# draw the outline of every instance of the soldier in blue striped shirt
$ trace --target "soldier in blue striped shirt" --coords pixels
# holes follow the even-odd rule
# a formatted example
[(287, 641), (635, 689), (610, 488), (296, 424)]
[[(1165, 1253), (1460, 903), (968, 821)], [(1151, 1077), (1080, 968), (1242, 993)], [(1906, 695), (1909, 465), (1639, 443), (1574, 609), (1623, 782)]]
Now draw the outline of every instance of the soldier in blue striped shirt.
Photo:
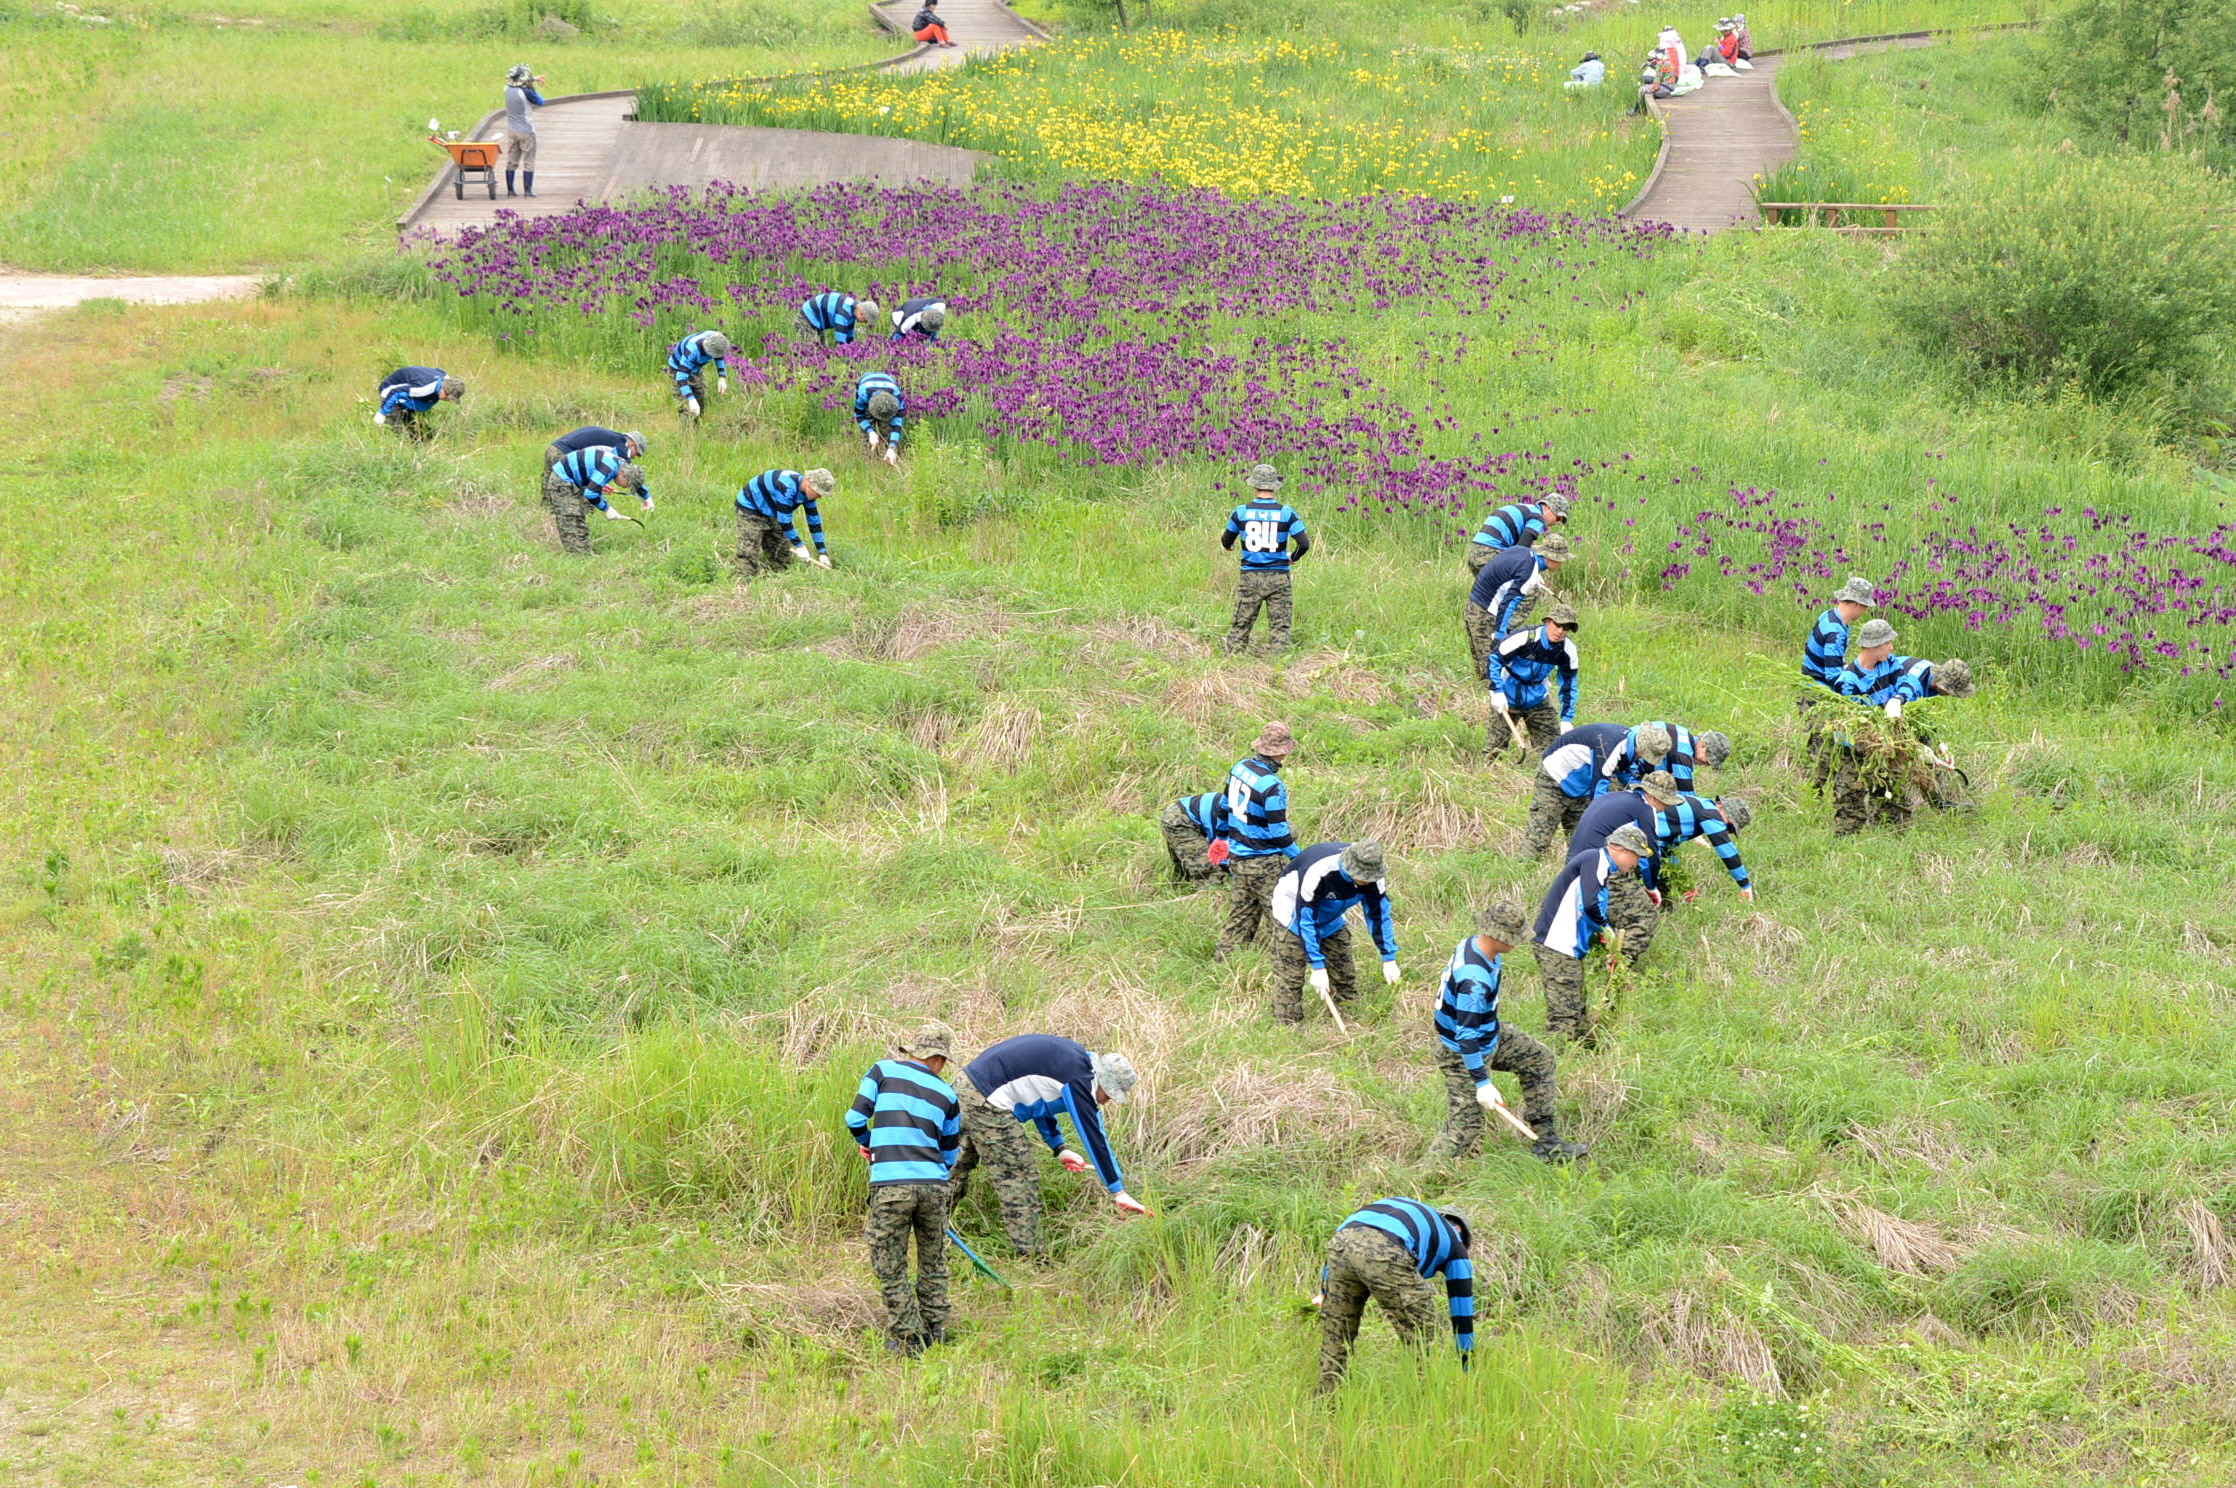
[(1303, 1022), (1303, 988), (1308, 982), (1316, 993), (1338, 1005), (1354, 1000), (1357, 992), (1350, 933), (1344, 916), (1356, 905), (1381, 956), (1385, 981), (1394, 984), (1400, 980), (1392, 910), (1384, 873), (1384, 850), (1372, 839), (1353, 843), (1325, 842), (1302, 851), (1277, 882), (1268, 912), (1273, 924), (1273, 1015), (1277, 1022), (1295, 1024)]
[(876, 456), (883, 441), (886, 463), (896, 466), (905, 422), (905, 400), (898, 382), (887, 372), (870, 372), (859, 379), (854, 392), (853, 409), (858, 428), (865, 434), (868, 452)]
[(433, 437), (433, 429), (418, 417), (435, 408), (440, 401), (459, 402), (465, 390), (464, 381), (436, 368), (412, 366), (393, 371), (381, 380), (376, 389), (379, 405), (372, 422), (396, 427), (400, 436), (412, 442), (425, 442)]
[(1341, 1384), (1369, 1297), (1379, 1302), (1403, 1342), (1425, 1352), (1436, 1336), (1439, 1308), (1428, 1278), (1441, 1275), (1445, 1282), (1445, 1311), (1463, 1368), (1472, 1350), (1474, 1311), (1469, 1225), (1462, 1215), (1409, 1198), (1384, 1198), (1351, 1214), (1338, 1226), (1326, 1253), (1320, 1298), (1322, 1333), (1316, 1393), (1331, 1392)]
[(1719, 731), (1704, 731), (1696, 733), (1687, 727), (1664, 721), (1641, 726), (1665, 729), (1671, 740), (1668, 756), (1658, 763), (1671, 774), (1680, 790), (1695, 790), (1697, 770), (1702, 766), (1719, 769), (1728, 759), (1731, 749), (1729, 736)]
[(1159, 819), (1159, 826), (1176, 876), (1191, 884), (1198, 884), (1217, 875), (1221, 868), (1209, 861), (1208, 850), (1216, 832), (1223, 796), (1219, 791), (1186, 796), (1165, 808)]
[(1519, 1076), (1526, 1124), (1538, 1135), (1533, 1152), (1545, 1161), (1566, 1162), (1586, 1155), (1585, 1147), (1561, 1140), (1556, 1129), (1555, 1057), (1544, 1045), (1521, 1030), (1503, 1027), (1498, 1013), (1503, 955), (1527, 938), (1527, 923), (1513, 905), (1500, 903), (1479, 916), (1476, 934), (1458, 944), (1440, 986), (1434, 1017), (1437, 1062), (1446, 1082), (1448, 1121), (1426, 1154), (1429, 1162), (1469, 1158), (1481, 1143), (1485, 1113), (1506, 1107), (1490, 1075), (1494, 1069)]
[(1752, 903), (1754, 896), (1750, 874), (1742, 862), (1735, 839), (1751, 822), (1751, 810), (1745, 800), (1737, 797), (1711, 799), (1683, 791), (1675, 802), (1657, 805), (1656, 834), (1661, 868), (1665, 869), (1682, 843), (1705, 837), (1736, 884), (1742, 898)]
[(830, 344), (849, 345), (862, 330), (875, 325), (880, 309), (874, 300), (857, 298), (838, 291), (827, 291), (812, 296), (798, 308), (798, 327), (820, 343), (829, 338)]
[[(1852, 575), (1836, 594), (1832, 606), (1818, 616), (1805, 640), (1801, 669), (1802, 681), (1832, 688), (1844, 664), (1851, 626), (1876, 604), (1874, 587), (1868, 579)], [(1819, 695), (1804, 687), (1805, 703), (1819, 700)]]
[[(742, 577), (750, 578), (761, 572), (786, 568), (794, 558), (831, 568), (818, 503), (835, 491), (835, 477), (825, 468), (804, 472), (778, 468), (762, 471), (741, 488), (736, 497), (737, 562)], [(795, 524), (794, 511), (804, 510), (814, 547), (812, 555)]]
[(1288, 819), (1288, 794), (1279, 772), (1298, 744), (1284, 721), (1267, 722), (1252, 747), (1252, 754), (1234, 764), (1211, 823), (1209, 862), (1228, 867), (1230, 882), (1226, 919), (1212, 954), (1220, 962), (1264, 932), (1274, 886), (1299, 850)]
[(1512, 546), (1502, 551), (1477, 574), (1463, 605), (1463, 623), (1476, 675), (1481, 676), (1489, 650), (1526, 620), (1536, 596), (1550, 593), (1547, 575), (1557, 571), (1572, 555), (1566, 535), (1553, 533), (1533, 546)]
[(1546, 1001), (1548, 1034), (1587, 1044), (1596, 1038), (1596, 1022), (1588, 1017), (1582, 959), (1609, 929), (1609, 895), (1611, 880), (1637, 871), (1640, 863), (1654, 855), (1650, 839), (1636, 825), (1626, 824), (1612, 832), (1603, 848), (1574, 855), (1549, 887), (1534, 927), (1535, 951)]
[(948, 317), (948, 308), (944, 300), (936, 297), (918, 297), (906, 301), (889, 316), (894, 329), (889, 339), (896, 343), (916, 334), (929, 342), (937, 342)]
[[(1564, 602), (1551, 607), (1544, 623), (1534, 629), (1516, 632), (1495, 644), (1487, 658), (1484, 669), (1489, 705), (1486, 723), (1485, 761), (1493, 764), (1516, 737), (1523, 744), (1525, 768), (1531, 763), (1528, 753), (1533, 738), (1541, 749), (1555, 741), (1564, 730), (1574, 727), (1579, 667), (1573, 634), (1579, 627), (1576, 611)], [(1560, 701), (1557, 710), (1551, 701), (1548, 683), (1557, 679)]]
[(1249, 487), (1259, 494), (1232, 510), (1220, 541), (1230, 552), (1241, 541), (1240, 571), (1230, 627), (1223, 646), (1228, 655), (1247, 649), (1258, 611), (1264, 609), (1267, 625), (1267, 650), (1281, 650), (1289, 647), (1293, 620), (1291, 565), (1306, 555), (1311, 544), (1302, 516), (1276, 496), (1282, 480), (1272, 465), (1259, 462), (1246, 477)]
[(694, 421), (700, 416), (705, 399), (704, 370), (711, 363), (717, 371), (717, 392), (727, 394), (727, 360), (733, 349), (728, 337), (720, 331), (705, 331), (686, 336), (669, 349), (665, 363), (674, 382), (679, 414)]
[(1466, 558), (1469, 574), (1477, 574), (1500, 551), (1516, 545), (1529, 546), (1545, 535), (1551, 525), (1563, 524), (1569, 519), (1573, 498), (1555, 491), (1535, 501), (1512, 503), (1498, 508), (1489, 514), (1471, 540)]
[(609, 520), (629, 520), (610, 506), (605, 497), (628, 491), (637, 494), (646, 512), (655, 509), (640, 468), (624, 459), (621, 449), (605, 445), (591, 445), (569, 452), (544, 473), (542, 492), (544, 501), (552, 513), (560, 546), (568, 554), (583, 555), (591, 551), (586, 520), (586, 508), (596, 508)]
[[(937, 1021), (927, 1023), (894, 1049), (899, 1057), (878, 1060), (865, 1075), (844, 1121), (869, 1165), (869, 1199), (865, 1238), (887, 1311), (889, 1351), (911, 1355), (944, 1340), (949, 1313), (945, 1241), (949, 1206), (948, 1178), (959, 1151), (960, 1122), (957, 1092), (941, 1077), (952, 1052), (953, 1032)], [(911, 1288), (908, 1263), (911, 1236), (916, 1247), (917, 1279)]]
[(619, 450), (626, 461), (640, 461), (646, 449), (645, 437), (637, 431), (620, 432), (600, 426), (582, 426), (554, 439), (544, 453), (544, 468), (547, 476), (562, 459), (578, 450), (595, 447), (607, 447)]

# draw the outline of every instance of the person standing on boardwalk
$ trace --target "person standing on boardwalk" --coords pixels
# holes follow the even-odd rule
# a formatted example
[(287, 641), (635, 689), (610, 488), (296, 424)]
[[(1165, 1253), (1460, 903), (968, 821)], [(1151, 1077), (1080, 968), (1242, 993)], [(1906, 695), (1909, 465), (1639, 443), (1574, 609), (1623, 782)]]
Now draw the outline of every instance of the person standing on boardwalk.
[(1272, 465), (1260, 462), (1251, 469), (1246, 482), (1257, 495), (1232, 510), (1221, 537), (1222, 547), (1231, 551), (1241, 542), (1240, 572), (1230, 628), (1223, 647), (1230, 655), (1247, 648), (1259, 610), (1265, 611), (1268, 650), (1279, 651), (1290, 646), (1293, 617), (1291, 565), (1305, 556), (1312, 544), (1300, 515), (1276, 496), (1282, 479)]
[(606, 497), (634, 491), (647, 513), (655, 508), (640, 467), (626, 460), (620, 448), (607, 445), (589, 445), (566, 454), (544, 472), (542, 491), (544, 500), (554, 519), (555, 533), (564, 553), (587, 556), (591, 551), (585, 512), (593, 507), (609, 520), (624, 521), (630, 518), (610, 507)]
[(1609, 723), (1578, 726), (1561, 734), (1548, 747), (1538, 770), (1532, 774), (1533, 790), (1520, 854), (1533, 859), (1550, 847), (1557, 836), (1572, 832), (1592, 802), (1610, 791), (1632, 786), (1648, 771), (1665, 762), (1673, 743), (1665, 725), (1647, 724), (1631, 728)]
[[(1124, 1215), (1147, 1215), (1147, 1208), (1127, 1193), (1103, 1126), (1101, 1107), (1112, 1101), (1124, 1102), (1139, 1079), (1130, 1061), (1122, 1054), (1092, 1052), (1074, 1040), (1046, 1034), (1025, 1034), (994, 1044), (965, 1066), (960, 1084), (962, 1143), (950, 1177), (950, 1210), (966, 1197), (970, 1173), (981, 1163), (987, 1167), (1006, 1235), (1020, 1256), (1040, 1254), (1039, 1227), (1043, 1208), (1036, 1154), (1021, 1125), (1031, 1122), (1064, 1168), (1077, 1175), (1093, 1169)], [(1087, 1156), (1066, 1147), (1056, 1117), (1068, 1114)]]
[[(831, 569), (818, 503), (835, 492), (835, 478), (829, 470), (818, 468), (803, 473), (774, 467), (758, 474), (739, 490), (735, 499), (737, 543), (736, 557), (741, 577), (750, 578), (764, 571), (782, 571), (795, 559)], [(796, 526), (794, 512), (804, 511), (814, 548), (811, 554)]]
[(537, 133), (531, 110), (545, 105), (546, 101), (537, 89), (543, 77), (533, 73), (526, 63), (513, 65), (508, 72), (503, 97), (507, 197), (523, 194), (515, 190), (516, 173), (526, 197), (533, 198), (537, 147)]
[(1221, 962), (1262, 933), (1276, 882), (1299, 851), (1290, 823), (1287, 790), (1279, 772), (1298, 744), (1286, 723), (1276, 720), (1265, 724), (1247, 756), (1232, 766), (1213, 824), (1207, 861), (1228, 868), (1230, 883), (1225, 923), (1215, 945), (1213, 959)]
[(1503, 956), (1526, 938), (1527, 925), (1518, 909), (1501, 902), (1478, 917), (1476, 933), (1459, 944), (1446, 968), (1434, 1014), (1435, 1054), (1447, 1088), (1447, 1121), (1428, 1153), (1428, 1161), (1459, 1160), (1472, 1156), (1481, 1143), (1486, 1114), (1506, 1107), (1490, 1075), (1495, 1070), (1519, 1076), (1526, 1125), (1537, 1135), (1532, 1151), (1544, 1161), (1565, 1162), (1587, 1155), (1583, 1146), (1561, 1140), (1556, 1129), (1556, 1060), (1544, 1045), (1521, 1030), (1503, 1027), (1498, 1014)]
[(899, 343), (913, 334), (933, 343), (937, 342), (947, 320), (948, 310), (945, 300), (935, 297), (920, 297), (907, 300), (890, 315), (894, 329), (889, 339)]
[(1467, 567), (1471, 575), (1476, 574), (1499, 553), (1508, 547), (1532, 545), (1554, 525), (1566, 524), (1573, 502), (1566, 493), (1552, 492), (1536, 500), (1511, 503), (1500, 507), (1488, 514), (1470, 542), (1466, 557)]
[[(897, 1057), (877, 1060), (865, 1075), (844, 1120), (869, 1167), (869, 1197), (865, 1234), (871, 1267), (879, 1283), (888, 1318), (888, 1351), (910, 1355), (945, 1341), (949, 1310), (946, 1252), (950, 1175), (960, 1147), (959, 1100), (942, 1075), (952, 1051), (953, 1034), (944, 1024), (929, 1021), (894, 1049)], [(915, 1242), (917, 1278), (911, 1287), (908, 1263), (911, 1237)]]
[(1618, 876), (1636, 872), (1640, 863), (1654, 853), (1649, 838), (1636, 825), (1626, 824), (1612, 832), (1603, 848), (1574, 855), (1549, 887), (1534, 926), (1534, 948), (1544, 990), (1548, 1035), (1567, 1041), (1590, 1042), (1596, 1037), (1596, 1022), (1588, 1014), (1583, 961), (1593, 945), (1608, 932), (1610, 884)]
[[(1578, 656), (1573, 634), (1578, 628), (1578, 616), (1568, 603), (1552, 605), (1542, 625), (1507, 636), (1493, 647), (1484, 667), (1488, 698), (1485, 753), (1486, 763), (1496, 762), (1511, 741), (1520, 740), (1524, 764), (1528, 766), (1533, 739), (1541, 750), (1574, 724), (1578, 678)], [(1551, 683), (1557, 682), (1560, 700), (1557, 710), (1551, 701)]]
[(717, 392), (727, 394), (727, 360), (734, 348), (728, 337), (717, 329), (687, 335), (668, 350), (666, 366), (674, 382), (679, 414), (694, 421), (700, 417), (706, 396), (704, 369), (711, 363), (717, 372)]
[(859, 379), (854, 390), (853, 409), (858, 428), (864, 433), (869, 454), (875, 457), (883, 444), (883, 456), (888, 464), (896, 466), (905, 422), (905, 400), (898, 382), (887, 372), (870, 372)]
[(464, 381), (433, 367), (408, 366), (389, 373), (377, 385), (378, 408), (372, 419), (375, 424), (393, 426), (406, 442), (423, 443), (434, 437), (432, 427), (421, 422), (421, 416), (433, 410), (440, 402), (460, 402), (465, 390)]
[(1279, 1023), (1300, 1024), (1304, 1015), (1303, 990), (1307, 984), (1334, 1008), (1354, 1001), (1358, 992), (1346, 914), (1354, 906), (1362, 906), (1362, 915), (1381, 956), (1385, 981), (1394, 984), (1400, 980), (1393, 916), (1384, 873), (1384, 853), (1378, 842), (1364, 840), (1354, 843), (1326, 842), (1304, 850), (1278, 879), (1269, 911), (1273, 924), (1273, 1017)]
[(800, 305), (797, 324), (811, 337), (821, 343), (827, 336), (834, 345), (850, 345), (860, 332), (875, 325), (880, 309), (874, 300), (857, 298), (838, 291), (826, 291), (812, 296)]
[(923, 5), (911, 21), (911, 35), (920, 43), (953, 50), (956, 46), (936, 11), (940, 0), (923, 0)]
[(1571, 556), (1571, 546), (1565, 535), (1551, 532), (1531, 545), (1516, 544), (1500, 551), (1476, 574), (1463, 608), (1463, 623), (1476, 673), (1480, 677), (1489, 650), (1527, 620), (1534, 596), (1550, 592), (1547, 575), (1557, 571)]
[[(1415, 1198), (1383, 1198), (1347, 1216), (1329, 1243), (1321, 1278), (1321, 1342), (1316, 1393), (1326, 1394), (1341, 1386), (1369, 1297), (1380, 1303), (1403, 1343), (1425, 1352), (1436, 1336), (1439, 1312), (1446, 1313), (1463, 1369), (1472, 1350), (1474, 1310), (1469, 1225), (1457, 1211), (1435, 1209)], [(1428, 1278), (1441, 1275), (1446, 1285), (1442, 1309)]]
[(1621, 935), (1622, 956), (1634, 965), (1642, 961), (1655, 936), (1663, 903), (1659, 875), (1663, 866), (1660, 809), (1678, 806), (1682, 798), (1665, 770), (1649, 772), (1634, 790), (1612, 792), (1598, 798), (1584, 814), (1568, 841), (1565, 857), (1571, 861), (1581, 854), (1598, 852), (1623, 825), (1635, 826), (1655, 849), (1655, 854), (1643, 860), (1635, 873), (1615, 876), (1607, 885), (1607, 924)]

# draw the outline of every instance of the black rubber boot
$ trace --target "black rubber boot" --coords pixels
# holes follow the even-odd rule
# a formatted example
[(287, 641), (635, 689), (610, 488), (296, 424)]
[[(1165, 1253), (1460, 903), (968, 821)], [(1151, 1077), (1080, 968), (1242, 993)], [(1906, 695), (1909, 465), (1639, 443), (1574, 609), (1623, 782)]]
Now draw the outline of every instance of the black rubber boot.
[(1588, 1157), (1588, 1147), (1564, 1140), (1555, 1133), (1547, 1131), (1532, 1147), (1533, 1154), (1541, 1160), (1555, 1164), (1565, 1164)]
[(524, 196), (531, 198), (535, 198), (534, 184), (535, 174), (533, 170), (522, 172)]
[(508, 197), (517, 196), (516, 183), (516, 171), (512, 170), (505, 171), (506, 193)]

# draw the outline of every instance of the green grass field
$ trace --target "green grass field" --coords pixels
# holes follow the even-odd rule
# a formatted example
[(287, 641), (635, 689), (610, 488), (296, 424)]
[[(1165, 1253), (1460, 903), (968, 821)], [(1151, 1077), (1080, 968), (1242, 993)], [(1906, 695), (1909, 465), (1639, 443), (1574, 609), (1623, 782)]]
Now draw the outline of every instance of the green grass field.
[[(0, 329), (0, 412), (38, 434), (0, 550), (0, 779), (0, 1480), (33, 1484), (1444, 1485), (2210, 1485), (2236, 1477), (2234, 931), (2218, 855), (2236, 821), (2236, 768), (2207, 693), (2017, 639), (1933, 637), (1996, 662), (1978, 699), (1938, 706), (1981, 809), (1837, 844), (1793, 760), (1797, 614), (1694, 577), (1667, 592), (1615, 531), (1587, 529), (1569, 585), (1590, 608), (1583, 717), (1672, 717), (1734, 733), (1724, 786), (1753, 797), (1751, 906), (1692, 849), (1699, 901), (1672, 918), (1599, 1049), (1563, 1060), (1563, 1121), (1594, 1159), (1555, 1171), (1508, 1143), (1451, 1172), (1418, 1164), (1442, 1104), (1425, 1048), (1435, 975), (1476, 905), (1540, 892), (1551, 867), (1516, 862), (1523, 780), (1479, 763), (1481, 698), (1462, 673), (1457, 557), (1425, 522), (1305, 511), (1320, 541), (1299, 575), (1299, 648), (1278, 664), (1217, 656), (1232, 579), (1206, 466), (1086, 471), (995, 453), (935, 423), (898, 473), (864, 464), (849, 426), (739, 397), (683, 435), (632, 333), (593, 323), (534, 357), (502, 352), (470, 309), (416, 300), (410, 275), (360, 275), (303, 296), (206, 309), (86, 308)], [(1729, 237), (1622, 269), (1543, 318), (1531, 357), (1481, 354), (1454, 416), (1477, 426), (1519, 409), (1556, 454), (1631, 453), (1656, 542), (1708, 491), (1764, 482), (1910, 507), (1929, 478), (1982, 524), (2072, 502), (2195, 533), (2227, 511), (2136, 407), (1986, 394), (1902, 348), (1867, 287), (1883, 250), (1795, 234)], [(1113, 1137), (1152, 1219), (1131, 1223), (1049, 1165), (1055, 1258), (1038, 1269), (988, 1251), (1018, 1290), (958, 1282), (958, 1341), (913, 1366), (886, 1360), (857, 1232), (863, 1183), (838, 1121), (856, 1078), (897, 1027), (935, 1013), (971, 1045), (1043, 1028), (1130, 1052), (1146, 1081)], [(1369, 992), (1355, 1037), (1269, 1027), (1265, 961), (1210, 962), (1217, 899), (1167, 882), (1155, 810), (1216, 780), (1271, 715), (1304, 740), (1288, 777), (1306, 839), (1376, 834), (1390, 846), (1405, 983)], [(1416, 1366), (1371, 1314), (1352, 1381), (1331, 1409), (1308, 1398), (1316, 1331), (1301, 1306), (1329, 1228), (1355, 1203), (1402, 1191), (1459, 1203), (1478, 1229), (1478, 1367)], [(533, 490), (549, 433), (590, 420), (649, 429), (659, 511), (644, 528), (597, 522), (595, 558), (562, 558)], [(835, 568), (739, 585), (721, 570), (736, 482), (773, 462), (837, 469)], [(375, 436), (365, 399), (380, 370), (421, 359), (464, 373), (475, 391), (424, 451)], [(208, 268), (268, 230), (273, 255), (337, 260), (389, 207), (332, 205), (326, 221), (210, 228)], [(1517, 956), (1505, 1013), (1542, 1028), (1536, 971)], [(957, 1219), (974, 1238), (997, 1233), (983, 1193)]]

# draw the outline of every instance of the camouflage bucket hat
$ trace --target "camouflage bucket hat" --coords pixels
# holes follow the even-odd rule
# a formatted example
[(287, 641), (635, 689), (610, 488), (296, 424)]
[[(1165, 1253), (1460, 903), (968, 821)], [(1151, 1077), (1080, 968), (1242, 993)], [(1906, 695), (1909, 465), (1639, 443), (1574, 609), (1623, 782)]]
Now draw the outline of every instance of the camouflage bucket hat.
[(1875, 618), (1864, 623), (1856, 633), (1856, 645), (1865, 649), (1892, 644), (1899, 638), (1895, 629), (1887, 620)]
[(1560, 626), (1566, 631), (1575, 631), (1580, 628), (1577, 613), (1572, 605), (1561, 603), (1551, 606), (1545, 617), (1546, 621)]
[(1719, 800), (1717, 804), (1727, 824), (1735, 831), (1744, 830), (1752, 821), (1752, 810), (1744, 798), (1732, 797)]
[(1246, 479), (1246, 483), (1251, 489), (1270, 492), (1280, 489), (1282, 480), (1275, 467), (1270, 464), (1261, 462), (1253, 466)]
[(1093, 1082), (1115, 1102), (1124, 1103), (1138, 1083), (1138, 1074), (1128, 1057), (1118, 1053), (1093, 1053), (1090, 1057)]
[(1667, 770), (1657, 770), (1646, 774), (1641, 783), (1641, 789), (1651, 800), (1661, 805), (1674, 805), (1680, 800), (1680, 793), (1674, 778)]
[(1284, 721), (1274, 720), (1265, 724), (1252, 746), (1253, 753), (1270, 757), (1284, 757), (1296, 751), (1297, 741)]
[(1540, 503), (1548, 513), (1566, 519), (1573, 509), (1573, 497), (1563, 493), (1556, 492), (1547, 494)]
[(1343, 850), (1339, 864), (1341, 871), (1355, 883), (1364, 885), (1383, 878), (1386, 866), (1383, 849), (1379, 843), (1370, 839), (1352, 843)]
[(1699, 762), (1711, 767), (1720, 768), (1730, 756), (1731, 742), (1727, 734), (1717, 731), (1706, 731), (1696, 735), (1695, 744), (1696, 756)]
[(889, 419), (895, 416), (900, 410), (898, 402), (890, 392), (881, 390), (872, 394), (867, 404), (867, 411), (870, 417), (880, 419)]
[(466, 383), (464, 379), (456, 376), (445, 376), (439, 396), (455, 400), (462, 400), (466, 390)]
[(947, 316), (947, 311), (944, 305), (933, 305), (925, 309), (922, 314), (922, 324), (928, 329), (936, 331), (944, 327)]
[(632, 430), (623, 434), (624, 441), (635, 449), (637, 458), (641, 458), (647, 451), (648, 446), (645, 437), (641, 432)]
[(705, 351), (719, 358), (726, 358), (734, 348), (725, 333), (714, 331), (706, 334), (702, 341), (702, 346)]
[(904, 1040), (896, 1042), (894, 1050), (904, 1056), (921, 1060), (933, 1057), (952, 1057), (954, 1032), (942, 1022), (931, 1020), (921, 1025)]
[(804, 472), (803, 483), (807, 490), (819, 498), (830, 496), (835, 490), (835, 478), (829, 469), (817, 468)]
[(1967, 663), (1960, 659), (1952, 658), (1932, 668), (1932, 678), (1935, 689), (1945, 695), (1960, 699), (1972, 696), (1975, 689), (1973, 674)]
[(1606, 847), (1627, 849), (1644, 857), (1653, 856), (1653, 848), (1642, 830), (1634, 824), (1626, 823), (1615, 830), (1607, 839)]
[(1556, 532), (1549, 532), (1538, 539), (1535, 548), (1540, 555), (1554, 562), (1565, 563), (1573, 557), (1573, 546), (1567, 535)]
[(1636, 749), (1639, 757), (1650, 764), (1658, 764), (1667, 759), (1673, 747), (1673, 741), (1669, 728), (1656, 723), (1638, 727), (1635, 732)]
[(1475, 925), (1477, 935), (1485, 935), (1510, 945), (1520, 945), (1527, 939), (1528, 931), (1526, 923), (1520, 911), (1510, 903), (1501, 902), (1492, 905), (1478, 914)]
[(1834, 602), (1856, 603), (1868, 607), (1876, 607), (1875, 588), (1871, 581), (1861, 576), (1851, 576), (1834, 595)]

